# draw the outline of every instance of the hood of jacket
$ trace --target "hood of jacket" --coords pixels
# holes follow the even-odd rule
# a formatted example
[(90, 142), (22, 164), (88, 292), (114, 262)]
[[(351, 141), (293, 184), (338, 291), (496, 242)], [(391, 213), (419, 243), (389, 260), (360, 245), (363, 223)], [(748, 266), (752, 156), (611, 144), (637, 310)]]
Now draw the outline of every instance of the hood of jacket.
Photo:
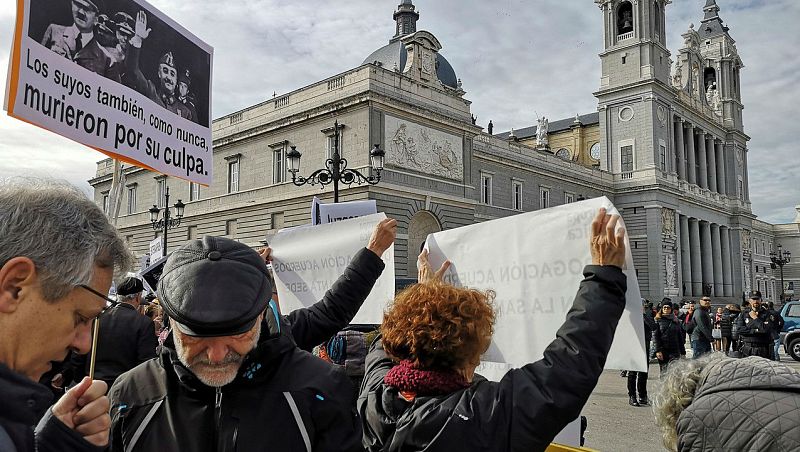
[(680, 444), (679, 450), (798, 450), (800, 446), (800, 431), (795, 420), (800, 419), (800, 374), (787, 365), (757, 357), (749, 357), (741, 359), (726, 358), (704, 369), (692, 403), (680, 414), (677, 424), (677, 428)]

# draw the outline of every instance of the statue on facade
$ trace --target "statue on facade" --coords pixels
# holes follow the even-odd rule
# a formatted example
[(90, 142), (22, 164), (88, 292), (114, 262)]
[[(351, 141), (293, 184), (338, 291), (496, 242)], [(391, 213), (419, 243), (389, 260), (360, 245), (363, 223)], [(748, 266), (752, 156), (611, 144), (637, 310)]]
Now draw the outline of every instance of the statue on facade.
[(719, 90), (715, 88), (713, 92), (712, 97), (711, 105), (715, 115), (721, 118), (722, 114), (722, 108), (721, 97), (719, 93)]
[(680, 62), (676, 62), (675, 67), (675, 72), (672, 79), (672, 86), (680, 90), (683, 86), (682, 73), (682, 66)]
[(695, 98), (699, 98), (700, 96), (699, 70), (699, 69), (696, 64), (692, 69), (692, 73), (693, 93)]
[(493, 124), (491, 119), (488, 124), (487, 130), (488, 128), (488, 134), (491, 135), (493, 134)]
[(536, 148), (547, 148), (549, 145), (548, 137), (547, 133), (548, 133), (549, 122), (546, 117), (538, 118), (536, 141)]

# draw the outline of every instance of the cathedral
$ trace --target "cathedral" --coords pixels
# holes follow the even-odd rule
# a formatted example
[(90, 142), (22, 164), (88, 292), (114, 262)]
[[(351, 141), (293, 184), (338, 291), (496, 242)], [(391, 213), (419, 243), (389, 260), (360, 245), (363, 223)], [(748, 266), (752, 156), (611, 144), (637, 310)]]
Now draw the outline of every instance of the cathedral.
[[(742, 120), (741, 77), (744, 66), (715, 0), (707, 0), (698, 27), (688, 27), (675, 55), (667, 48), (665, 24), (670, 0), (595, 0), (604, 32), (595, 111), (552, 121), (543, 117), (529, 127), (501, 132), (476, 125), (460, 78), (445, 56), (445, 47), (432, 32), (417, 29), (419, 13), (411, 0), (402, 0), (393, 13), (396, 33), (366, 58), (360, 66), (213, 120), (214, 181), (208, 188), (134, 167), (126, 169), (117, 226), (135, 253), (145, 255), (154, 234), (148, 210), (154, 204), (163, 209), (168, 186), (172, 200), (180, 198), (186, 205), (181, 225), (169, 234), (168, 249), (204, 235), (227, 236), (254, 246), (281, 228), (310, 223), (312, 197), (333, 203), (332, 185), (297, 185), (292, 181), (323, 167), (337, 150), (349, 167), (380, 182), (339, 186), (339, 201), (375, 199), (379, 210), (399, 221), (395, 253), (397, 279), (416, 277), (416, 253), (429, 233), (603, 195), (612, 200), (625, 219), (642, 296), (653, 300), (695, 298), (707, 294), (723, 301), (740, 302), (744, 293), (758, 288), (769, 301), (781, 294), (780, 280), (769, 266), (769, 253), (780, 245), (800, 255), (800, 213), (796, 224), (772, 225), (757, 220), (750, 210), (748, 171), (748, 138)], [(104, 159), (91, 182), (97, 200), (108, 212), (113, 163)], [(800, 284), (800, 271), (787, 267), (786, 283)], [(386, 154), (382, 165), (375, 165), (376, 148)]]

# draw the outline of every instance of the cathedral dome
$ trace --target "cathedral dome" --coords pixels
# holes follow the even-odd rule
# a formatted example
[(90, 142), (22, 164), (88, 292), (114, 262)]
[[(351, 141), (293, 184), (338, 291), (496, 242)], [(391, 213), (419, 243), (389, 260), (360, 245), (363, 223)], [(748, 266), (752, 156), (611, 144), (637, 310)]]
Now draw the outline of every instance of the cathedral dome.
[[(401, 41), (402, 37), (410, 35), (416, 32), (416, 23), (419, 18), (419, 14), (411, 0), (403, 0), (392, 15), (396, 23), (396, 33), (388, 44), (376, 50), (365, 59), (363, 64), (376, 64), (386, 69), (400, 71), (404, 70), (407, 58), (407, 50)], [(450, 64), (443, 55), (437, 52), (435, 62), (437, 78), (444, 85), (454, 89), (458, 89), (458, 77)]]
[[(367, 64), (374, 63), (386, 69), (402, 71), (406, 64), (407, 54), (406, 48), (400, 40), (394, 40), (371, 54), (364, 60), (363, 64)], [(438, 52), (436, 55), (436, 71), (437, 77), (441, 82), (444, 85), (454, 89), (458, 88), (458, 79), (454, 70), (445, 57)]]

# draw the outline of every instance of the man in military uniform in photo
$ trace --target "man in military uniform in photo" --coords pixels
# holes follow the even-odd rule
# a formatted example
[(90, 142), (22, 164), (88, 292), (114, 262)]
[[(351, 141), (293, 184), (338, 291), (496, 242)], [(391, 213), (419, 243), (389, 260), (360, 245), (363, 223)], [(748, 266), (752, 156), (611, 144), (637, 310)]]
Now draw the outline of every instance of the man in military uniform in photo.
[(151, 30), (147, 26), (147, 18), (144, 11), (140, 11), (137, 16), (134, 31), (134, 36), (130, 39), (125, 60), (125, 84), (132, 87), (164, 108), (184, 118), (191, 119), (191, 112), (186, 105), (178, 101), (175, 91), (177, 84), (177, 69), (172, 51), (162, 55), (159, 61), (157, 74), (158, 80), (157, 84), (145, 77), (139, 68), (139, 58), (143, 41), (148, 37)]
[(737, 321), (737, 328), (741, 342), (740, 349), (741, 357), (758, 356), (771, 359), (772, 355), (772, 335), (773, 323), (767, 310), (762, 308), (761, 303), (761, 295), (760, 291), (751, 291), (749, 297), (749, 308), (744, 308)]
[(74, 61), (79, 65), (89, 70), (119, 83), (121, 80), (121, 76), (124, 71), (122, 59), (119, 59), (119, 55), (117, 51), (118, 42), (117, 35), (117, 24), (104, 14), (97, 15), (97, 17), (94, 29), (94, 39), (77, 52), (74, 57)]
[(103, 8), (102, 0), (71, 0), (71, 7), (73, 23), (69, 25), (49, 24), (40, 43), (47, 48), (73, 61), (77, 53), (94, 39), (94, 26), (98, 15)]
[(193, 93), (189, 92), (191, 84), (190, 70), (186, 67), (180, 74), (178, 78), (178, 100), (186, 106), (189, 110), (191, 115), (188, 119), (198, 123), (198, 121), (195, 104), (195, 99)]

